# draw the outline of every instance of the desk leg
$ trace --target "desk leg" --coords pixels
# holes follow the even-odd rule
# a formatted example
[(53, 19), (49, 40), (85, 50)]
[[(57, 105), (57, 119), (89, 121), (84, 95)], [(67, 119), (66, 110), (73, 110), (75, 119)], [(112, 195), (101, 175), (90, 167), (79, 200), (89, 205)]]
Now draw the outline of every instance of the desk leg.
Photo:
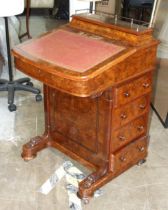
[(22, 155), (21, 155), (24, 160), (27, 161), (34, 159), (39, 151), (47, 147), (47, 144), (48, 140), (47, 136), (37, 136), (33, 138), (32, 138), (28, 143), (23, 146), (23, 150)]
[(95, 172), (92, 173), (86, 178), (81, 182), (79, 184), (79, 190), (77, 194), (79, 198), (83, 199), (84, 203), (88, 204), (87, 203), (92, 196), (93, 196), (95, 191), (101, 187), (103, 184), (104, 186), (104, 179), (106, 180), (109, 175), (110, 178), (112, 173), (109, 173), (108, 167), (108, 163), (107, 165), (99, 169)]
[[(143, 164), (144, 163), (147, 156), (147, 152), (145, 151), (146, 152), (141, 152), (141, 154), (137, 157), (129, 162), (128, 164), (124, 166), (120, 166), (119, 168), (116, 168), (116, 164), (118, 164), (112, 160), (108, 163), (108, 161), (105, 167), (102, 167), (92, 173), (81, 182), (79, 184), (79, 189), (77, 193), (78, 197), (82, 199), (84, 203), (85, 204), (89, 203), (90, 198), (93, 196), (95, 191), (99, 189), (107, 183), (115, 178), (128, 169), (134, 165), (138, 164), (139, 165)], [(113, 168), (110, 167), (111, 164)]]
[(29, 142), (24, 145), (23, 146), (22, 154), (21, 155), (24, 160), (27, 161), (34, 159), (37, 155), (37, 152), (41, 151), (42, 149), (47, 148), (50, 140), (50, 116), (48, 111), (46, 110), (49, 110), (49, 98), (48, 87), (44, 85), (44, 101), (45, 119), (45, 131), (43, 135), (41, 136), (37, 136), (32, 138)]

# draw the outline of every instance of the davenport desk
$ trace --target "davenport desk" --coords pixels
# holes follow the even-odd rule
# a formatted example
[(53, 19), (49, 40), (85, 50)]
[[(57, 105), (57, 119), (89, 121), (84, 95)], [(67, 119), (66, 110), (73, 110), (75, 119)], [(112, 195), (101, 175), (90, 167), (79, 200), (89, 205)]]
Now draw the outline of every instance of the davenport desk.
[(152, 36), (152, 29), (145, 27), (142, 25), (138, 26), (132, 22), (123, 24), (123, 21), (115, 18), (108, 18), (94, 14), (82, 14), (73, 16), (72, 21), (66, 25), (42, 36), (19, 45), (13, 49), (13, 53), (15, 60), (15, 64), (18, 69), (44, 83), (45, 130), (43, 135), (34, 137), (26, 144), (23, 147), (22, 157), (26, 160), (34, 158), (39, 151), (47, 147), (53, 147), (63, 152), (86, 166), (91, 168), (94, 171), (79, 184), (78, 196), (86, 201), (93, 195), (94, 191), (102, 186), (132, 166), (139, 163), (143, 163), (147, 156), (148, 140), (148, 119), (150, 104), (150, 97), (152, 89), (152, 76), (156, 61), (156, 50), (158, 43)]

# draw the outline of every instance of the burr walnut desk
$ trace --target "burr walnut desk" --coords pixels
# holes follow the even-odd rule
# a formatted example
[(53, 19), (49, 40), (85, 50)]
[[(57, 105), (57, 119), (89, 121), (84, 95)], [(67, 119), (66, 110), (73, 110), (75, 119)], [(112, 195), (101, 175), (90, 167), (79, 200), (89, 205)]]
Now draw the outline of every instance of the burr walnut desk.
[(92, 14), (94, 15), (75, 15), (70, 23), (58, 29), (48, 33), (42, 36), (19, 45), (13, 49), (13, 53), (15, 60), (15, 64), (18, 69), (44, 83), (45, 130), (43, 135), (34, 137), (26, 144), (23, 147), (22, 157), (26, 160), (34, 158), (39, 151), (47, 147), (53, 147), (63, 152), (86, 166), (91, 168), (93, 172), (79, 184), (78, 196), (86, 200), (92, 196), (95, 190), (99, 188), (132, 166), (140, 162), (144, 161), (147, 155), (148, 141), (148, 119), (150, 104), (150, 98), (152, 87), (152, 76), (155, 65), (157, 41), (152, 38), (152, 29), (141, 26), (136, 29), (132, 23), (123, 25), (122, 21), (117, 22), (116, 18), (111, 20)]

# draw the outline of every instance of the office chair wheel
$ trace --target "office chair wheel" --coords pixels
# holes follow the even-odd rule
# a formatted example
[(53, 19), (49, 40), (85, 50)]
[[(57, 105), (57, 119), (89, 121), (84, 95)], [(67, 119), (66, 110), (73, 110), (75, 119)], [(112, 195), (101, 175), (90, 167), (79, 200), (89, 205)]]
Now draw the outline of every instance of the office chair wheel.
[(42, 95), (38, 94), (36, 96), (36, 100), (37, 102), (42, 101)]
[(29, 82), (26, 83), (27, 86), (29, 86), (33, 87), (33, 83), (29, 81)]
[(10, 104), (8, 107), (9, 111), (11, 112), (16, 111), (17, 108), (15, 104)]

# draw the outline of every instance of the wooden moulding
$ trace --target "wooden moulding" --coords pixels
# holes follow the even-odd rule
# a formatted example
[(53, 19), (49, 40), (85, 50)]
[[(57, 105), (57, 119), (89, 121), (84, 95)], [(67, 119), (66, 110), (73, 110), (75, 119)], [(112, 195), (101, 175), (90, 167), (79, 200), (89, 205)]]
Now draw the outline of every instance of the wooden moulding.
[(123, 40), (127, 43), (132, 46), (137, 46), (142, 45), (152, 40), (153, 40), (152, 33), (152, 29), (150, 28), (146, 28), (146, 30), (142, 31), (137, 31), (119, 26), (119, 25), (106, 24), (99, 21), (93, 20), (95, 19), (84, 18), (81, 16), (73, 16), (73, 18), (70, 24), (70, 26), (76, 28), (76, 29), (86, 31), (95, 34), (99, 35), (103, 35), (104, 37), (116, 40)]
[[(44, 83), (49, 85), (54, 88), (73, 95), (83, 97), (87, 97), (106, 90), (108, 88), (129, 78), (133, 77), (139, 73), (140, 74), (155, 67), (156, 43), (152, 43), (147, 47), (139, 48), (138, 50), (134, 48), (126, 50), (126, 51), (119, 53), (117, 58), (113, 57), (114, 58), (109, 59), (85, 73), (75, 73), (50, 64), (42, 60), (38, 62), (36, 58), (31, 58), (23, 52), (18, 48), (14, 49), (13, 53), (15, 57), (15, 63), (16, 67), (25, 73), (34, 78)], [(154, 47), (151, 46), (155, 45)]]

